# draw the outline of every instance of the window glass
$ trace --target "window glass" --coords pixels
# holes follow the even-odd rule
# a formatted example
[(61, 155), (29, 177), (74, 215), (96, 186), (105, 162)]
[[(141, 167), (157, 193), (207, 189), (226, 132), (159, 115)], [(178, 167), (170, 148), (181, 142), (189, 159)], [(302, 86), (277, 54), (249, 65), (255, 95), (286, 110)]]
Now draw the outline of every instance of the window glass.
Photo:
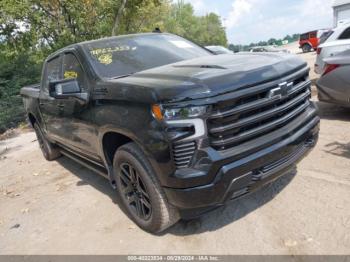
[(316, 38), (317, 36), (317, 32), (311, 32), (310, 34), (310, 38)]
[(350, 39), (350, 27), (346, 29), (339, 37), (339, 39)]
[(309, 38), (309, 34), (308, 33), (300, 35), (300, 40), (307, 40)]
[(71, 53), (68, 53), (64, 55), (63, 62), (63, 78), (66, 79), (77, 79), (78, 82), (81, 89), (83, 90), (85, 89), (84, 84), (84, 76), (82, 68), (79, 62), (75, 56), (75, 55)]
[(327, 40), (334, 32), (333, 30), (329, 30), (331, 31), (324, 32), (321, 36), (319, 42), (319, 44), (322, 44), (326, 42)]
[(46, 91), (47, 89), (48, 91), (49, 83), (52, 81), (56, 81), (60, 79), (60, 62), (59, 57), (57, 57), (47, 62), (46, 66), (45, 81), (44, 80), (45, 85), (44, 87)]
[(143, 34), (111, 38), (88, 42), (84, 46), (86, 52), (95, 69), (101, 76), (110, 78), (123, 76), (149, 69), (177, 62), (204, 56), (209, 56), (213, 54), (193, 43), (175, 35), (161, 34), (150, 34), (142, 35)]

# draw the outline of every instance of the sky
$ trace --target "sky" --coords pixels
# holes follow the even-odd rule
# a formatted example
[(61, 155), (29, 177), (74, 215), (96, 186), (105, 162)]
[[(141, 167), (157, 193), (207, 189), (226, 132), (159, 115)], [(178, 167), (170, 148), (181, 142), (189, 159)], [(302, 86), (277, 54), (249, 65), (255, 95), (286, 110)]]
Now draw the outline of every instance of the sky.
[(332, 0), (185, 0), (193, 5), (196, 15), (204, 15), (211, 12), (217, 13), (222, 18), (226, 31), (229, 43), (238, 44), (250, 44), (248, 43), (267, 40), (271, 38), (282, 38), (288, 34), (301, 33), (316, 29), (327, 28), (331, 28), (333, 24), (333, 19)]

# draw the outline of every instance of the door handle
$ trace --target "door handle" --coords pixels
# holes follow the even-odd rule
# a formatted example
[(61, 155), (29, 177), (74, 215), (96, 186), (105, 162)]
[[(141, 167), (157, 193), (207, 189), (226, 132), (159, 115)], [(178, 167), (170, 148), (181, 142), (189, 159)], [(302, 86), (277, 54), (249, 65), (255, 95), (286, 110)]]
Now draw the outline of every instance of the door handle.
[(64, 108), (64, 104), (58, 104), (59, 109), (60, 108)]

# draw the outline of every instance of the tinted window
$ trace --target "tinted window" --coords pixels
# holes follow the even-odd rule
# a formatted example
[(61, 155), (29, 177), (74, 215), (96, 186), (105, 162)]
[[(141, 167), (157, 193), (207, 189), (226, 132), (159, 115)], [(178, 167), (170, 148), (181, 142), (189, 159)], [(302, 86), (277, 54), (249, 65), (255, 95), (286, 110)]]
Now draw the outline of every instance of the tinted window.
[(66, 79), (77, 79), (78, 82), (81, 89), (85, 89), (84, 86), (84, 73), (80, 64), (78, 60), (75, 55), (71, 53), (68, 53), (64, 55), (63, 62), (63, 78)]
[(350, 39), (350, 27), (348, 28), (340, 35), (338, 39)]
[(324, 32), (321, 36), (319, 42), (319, 44), (322, 44), (327, 41), (327, 39), (335, 32), (331, 30), (330, 31)]
[(95, 68), (98, 74), (104, 77), (116, 77), (131, 74), (145, 70), (181, 61), (203, 56), (208, 56), (213, 54), (189, 41), (177, 36), (165, 34), (151, 34), (147, 35), (134, 35), (123, 37), (112, 38), (95, 41), (84, 44), (84, 48)]
[(46, 67), (45, 79), (44, 83), (45, 83), (44, 87), (47, 91), (48, 90), (49, 82), (58, 80), (61, 78), (60, 75), (60, 61), (59, 57), (57, 57), (47, 62)]
[(300, 40), (305, 40), (309, 39), (309, 34), (307, 33), (308, 34), (304, 34), (300, 35)]

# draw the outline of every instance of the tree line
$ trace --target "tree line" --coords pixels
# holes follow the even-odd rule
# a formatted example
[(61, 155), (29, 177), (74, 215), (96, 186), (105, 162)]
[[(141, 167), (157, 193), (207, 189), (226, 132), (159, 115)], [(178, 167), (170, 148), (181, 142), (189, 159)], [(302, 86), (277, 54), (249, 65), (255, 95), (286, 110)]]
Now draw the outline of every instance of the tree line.
[(193, 6), (181, 0), (177, 2), (166, 0), (23, 0), (0, 0), (0, 133), (19, 122), (24, 120), (24, 113), (19, 91), (22, 86), (39, 82), (41, 73), (42, 62), (47, 55), (63, 47), (73, 43), (109, 36), (152, 31), (156, 28), (185, 37), (201, 45), (220, 45), (227, 46), (227, 40), (225, 30), (218, 15), (211, 13), (204, 16), (195, 16)]
[(239, 45), (229, 44), (228, 47), (231, 50), (235, 52), (245, 51), (249, 51), (252, 47), (259, 46), (268, 46), (275, 45), (279, 46), (286, 42), (289, 43), (291, 43), (299, 40), (299, 34), (294, 34), (292, 35), (288, 35), (281, 39), (278, 39), (272, 38), (266, 41), (261, 41), (247, 45)]

